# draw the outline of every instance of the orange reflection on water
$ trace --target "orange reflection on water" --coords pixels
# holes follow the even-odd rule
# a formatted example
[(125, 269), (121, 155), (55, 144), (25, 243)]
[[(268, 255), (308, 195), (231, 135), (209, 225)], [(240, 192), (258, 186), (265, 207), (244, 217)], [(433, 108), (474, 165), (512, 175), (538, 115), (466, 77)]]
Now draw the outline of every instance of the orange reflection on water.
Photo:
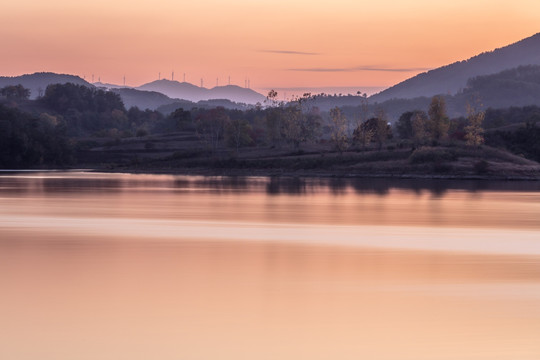
[(53, 176), (0, 179), (0, 343), (0, 359), (209, 359), (426, 359), (540, 359), (540, 258), (538, 248), (539, 193), (532, 188), (526, 191), (449, 189), (443, 190), (392, 188), (374, 190), (367, 185), (326, 186), (318, 183), (295, 183), (269, 187), (267, 178), (233, 184), (212, 179), (114, 175), (57, 174)]

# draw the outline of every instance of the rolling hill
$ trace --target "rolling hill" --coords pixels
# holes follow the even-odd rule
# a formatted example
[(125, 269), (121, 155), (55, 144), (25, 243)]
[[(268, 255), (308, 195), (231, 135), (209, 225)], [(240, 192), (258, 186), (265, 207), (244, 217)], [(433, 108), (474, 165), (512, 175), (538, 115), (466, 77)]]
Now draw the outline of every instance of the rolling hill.
[(195, 102), (188, 100), (171, 98), (161, 93), (153, 91), (146, 91), (129, 88), (112, 88), (108, 91), (119, 94), (126, 108), (137, 107), (142, 110), (150, 109), (151, 110), (157, 110), (166, 115), (167, 115), (179, 108), (189, 110), (195, 107), (202, 108), (209, 108), (222, 107), (229, 109), (246, 110), (249, 106), (245, 105), (245, 104), (233, 102), (227, 99), (222, 99), (202, 100)]
[(392, 99), (409, 99), (423, 96), (428, 97), (440, 94), (453, 95), (465, 88), (469, 79), (478, 76), (493, 74), (509, 69), (524, 65), (540, 65), (540, 32), (530, 37), (504, 47), (480, 54), (464, 61), (459, 61), (415, 76), (370, 97), (371, 102), (381, 102)]
[(70, 83), (87, 86), (91, 88), (95, 86), (77, 76), (66, 74), (58, 74), (50, 72), (39, 72), (41, 73), (28, 74), (12, 77), (0, 76), (0, 88), (11, 85), (21, 85), (30, 90), (30, 98), (34, 99), (43, 94), (49, 84), (61, 84)]
[(250, 89), (240, 87), (235, 85), (231, 85), (216, 87), (209, 89), (203, 87), (199, 87), (186, 82), (180, 82), (163, 79), (151, 82), (137, 87), (138, 90), (152, 91), (159, 92), (173, 98), (188, 100), (195, 102), (203, 100), (224, 99), (239, 103), (254, 104), (258, 102), (263, 102), (266, 98), (262, 95)]
[(110, 91), (120, 95), (125, 106), (128, 109), (132, 107), (137, 107), (142, 110), (148, 109), (153, 110), (165, 105), (182, 102), (178, 107), (184, 106), (188, 109), (196, 105), (193, 102), (186, 100), (171, 99), (171, 98), (161, 93), (153, 91), (146, 91), (129, 88), (111, 88)]
[[(478, 76), (469, 79), (465, 88), (454, 95), (444, 95), (448, 115), (453, 118), (467, 115), (467, 104), (472, 104), (482, 109), (502, 109), (514, 107), (540, 106), (540, 65), (528, 65), (502, 71), (495, 74)], [(379, 103), (370, 103), (370, 114), (378, 108), (383, 108), (391, 121), (396, 121), (403, 112), (414, 110), (420, 110), (427, 111), (432, 98), (427, 96), (410, 99), (392, 99)], [(346, 114), (353, 119), (358, 117), (361, 111), (359, 105), (348, 106), (344, 104), (343, 108)], [(318, 105), (316, 101), (313, 105)]]

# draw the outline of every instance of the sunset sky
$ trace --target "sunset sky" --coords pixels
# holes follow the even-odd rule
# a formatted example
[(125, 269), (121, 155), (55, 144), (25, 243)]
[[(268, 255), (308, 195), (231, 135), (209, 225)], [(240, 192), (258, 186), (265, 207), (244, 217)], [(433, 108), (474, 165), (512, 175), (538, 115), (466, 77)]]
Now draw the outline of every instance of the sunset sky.
[(179, 81), (186, 72), (186, 80), (198, 85), (203, 77), (205, 87), (214, 86), (219, 77), (220, 86), (226, 84), (230, 75), (231, 83), (243, 86), (247, 77), (254, 89), (307, 87), (311, 88), (389, 86), (428, 69), (434, 68), (512, 43), (540, 31), (540, 0), (462, 0), (444, 1), (422, 0), (381, 0), (373, 1), (351, 0), (318, 1), (310, 0), (275, 0), (271, 1), (221, 0), (182, 1), (174, 0), (19, 0), (4, 2), (0, 14), (0, 75), (12, 76), (39, 71), (49, 71), (75, 74), (103, 82), (122, 83), (125, 74), (127, 85), (135, 86), (157, 79), (159, 74), (170, 79), (172, 70)]

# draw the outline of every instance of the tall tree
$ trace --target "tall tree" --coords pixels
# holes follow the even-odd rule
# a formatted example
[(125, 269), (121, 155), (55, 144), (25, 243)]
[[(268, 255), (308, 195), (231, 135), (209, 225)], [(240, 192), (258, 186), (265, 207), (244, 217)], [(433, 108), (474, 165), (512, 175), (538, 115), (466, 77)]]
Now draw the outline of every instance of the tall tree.
[(380, 151), (383, 145), (387, 140), (390, 134), (390, 128), (387, 117), (385, 112), (383, 108), (378, 108), (376, 112), (376, 124), (374, 136)]
[(412, 137), (414, 141), (415, 146), (421, 145), (428, 141), (429, 137), (429, 128), (428, 118), (426, 113), (422, 111), (415, 113), (412, 118), (411, 121), (412, 132), (413, 136)]
[(230, 120), (223, 107), (219, 107), (217, 108), (202, 112), (196, 119), (196, 131), (200, 139), (209, 146), (214, 154), (217, 152), (218, 147), (223, 135), (225, 124)]
[(346, 117), (338, 107), (334, 107), (334, 108), (330, 110), (331, 128), (331, 132), (330, 137), (336, 148), (340, 154), (349, 147), (348, 122)]
[(417, 116), (427, 117), (424, 112), (419, 110), (413, 111), (408, 111), (402, 114), (399, 118), (395, 125), (400, 138), (403, 139), (412, 139), (414, 136), (413, 123), (413, 119)]
[(482, 124), (485, 117), (485, 111), (477, 111), (474, 107), (467, 103), (467, 118), (469, 125), (465, 127), (465, 137), (467, 145), (477, 147), (484, 143), (484, 135), (483, 137), (484, 129), (482, 128)]
[(430, 132), (433, 140), (437, 142), (447, 137), (449, 128), (449, 119), (446, 113), (446, 104), (444, 98), (441, 96), (434, 96), (431, 101), (428, 113), (429, 115)]
[(250, 135), (251, 127), (249, 123), (246, 119), (242, 118), (235, 118), (226, 122), (224, 136), (226, 144), (231, 147), (235, 148), (237, 154), (240, 147), (252, 144), (253, 140)]

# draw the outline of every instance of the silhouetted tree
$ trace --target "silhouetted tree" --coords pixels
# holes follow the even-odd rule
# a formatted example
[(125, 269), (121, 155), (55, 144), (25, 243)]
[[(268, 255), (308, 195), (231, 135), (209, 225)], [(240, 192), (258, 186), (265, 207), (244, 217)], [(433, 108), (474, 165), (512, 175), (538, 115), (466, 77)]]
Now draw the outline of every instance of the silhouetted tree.
[(330, 117), (331, 121), (330, 132), (330, 138), (333, 143), (340, 154), (349, 147), (348, 122), (345, 116), (338, 107), (336, 107), (330, 110)]
[(170, 117), (174, 122), (176, 129), (180, 130), (184, 130), (187, 129), (192, 126), (192, 119), (190, 111), (186, 111), (182, 108), (177, 108), (170, 116)]
[(411, 120), (412, 133), (413, 135), (412, 137), (416, 146), (422, 145), (428, 141), (429, 137), (429, 121), (426, 113), (422, 111), (419, 111), (414, 113)]
[(238, 153), (240, 147), (250, 145), (254, 142), (250, 135), (251, 127), (249, 123), (246, 119), (240, 118), (236, 118), (228, 121), (225, 125), (225, 130), (224, 135), (226, 144), (231, 147), (235, 148), (236, 152)]
[(391, 134), (391, 131), (386, 114), (382, 108), (378, 108), (376, 112), (376, 124), (374, 136), (380, 151), (382, 148), (383, 144), (387, 141)]
[(6, 86), (1, 89), (0, 90), (0, 95), (4, 96), (8, 99), (19, 100), (24, 100), (29, 98), (30, 94), (30, 90), (25, 88), (22, 85), (18, 84), (20, 85), (12, 85)]
[(421, 112), (420, 116), (425, 116), (425, 113), (422, 111), (416, 110), (414, 111), (408, 111), (402, 114), (399, 118), (397, 122), (395, 123), (396, 129), (401, 139), (411, 139), (414, 137), (413, 124), (413, 119)]
[(195, 121), (196, 131), (200, 139), (209, 146), (214, 154), (216, 153), (219, 143), (222, 138), (226, 122), (230, 120), (224, 108), (220, 107), (205, 111), (199, 114)]
[(430, 133), (434, 141), (438, 142), (439, 141), (447, 137), (448, 133), (449, 125), (449, 119), (446, 113), (446, 104), (444, 98), (440, 96), (434, 96), (431, 101), (428, 113), (429, 115)]

